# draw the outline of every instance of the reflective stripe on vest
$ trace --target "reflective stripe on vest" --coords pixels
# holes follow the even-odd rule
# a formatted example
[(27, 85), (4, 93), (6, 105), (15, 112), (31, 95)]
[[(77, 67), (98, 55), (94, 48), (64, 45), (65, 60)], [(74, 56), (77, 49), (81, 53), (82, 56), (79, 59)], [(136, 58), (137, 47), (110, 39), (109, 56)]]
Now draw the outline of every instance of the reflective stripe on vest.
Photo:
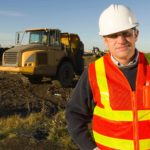
[[(93, 134), (95, 139), (97, 143), (101, 143), (101, 144), (112, 148), (116, 150), (134, 150), (134, 144), (133, 140), (119, 139), (106, 136), (105, 136), (94, 131), (93, 130)], [(143, 140), (139, 140), (140, 148), (139, 146), (140, 150), (149, 150), (150, 148), (150, 139), (145, 139)]]
[[(113, 119), (115, 121), (133, 121), (133, 112), (131, 111), (114, 110), (113, 111), (101, 108), (97, 106), (94, 109), (94, 115), (96, 115), (102, 117), (106, 119), (111, 120)], [(150, 120), (150, 111), (148, 110), (138, 110), (138, 120), (141, 121)]]
[(103, 58), (99, 59), (95, 62), (96, 72), (97, 77), (96, 75), (96, 77), (98, 82), (98, 86), (101, 91), (101, 101), (104, 107), (104, 108), (111, 109), (109, 102), (109, 95), (107, 81), (105, 71), (103, 59), (101, 59)]
[(93, 134), (95, 139), (97, 143), (101, 143), (103, 145), (108, 146), (114, 149), (121, 150), (133, 150), (134, 148), (134, 144), (133, 140), (129, 140), (121, 139), (113, 138), (106, 136), (100, 134), (94, 131)]

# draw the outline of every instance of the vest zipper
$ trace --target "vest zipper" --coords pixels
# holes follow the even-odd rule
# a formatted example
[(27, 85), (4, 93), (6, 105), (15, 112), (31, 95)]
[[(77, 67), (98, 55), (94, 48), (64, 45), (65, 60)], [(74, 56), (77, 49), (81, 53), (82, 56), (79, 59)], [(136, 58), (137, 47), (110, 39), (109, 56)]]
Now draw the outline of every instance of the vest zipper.
[(134, 146), (134, 150), (139, 150), (139, 138), (138, 131), (139, 133), (138, 128), (138, 116), (137, 105), (137, 101), (135, 96), (135, 92), (132, 92), (132, 102), (133, 116), (133, 132)]

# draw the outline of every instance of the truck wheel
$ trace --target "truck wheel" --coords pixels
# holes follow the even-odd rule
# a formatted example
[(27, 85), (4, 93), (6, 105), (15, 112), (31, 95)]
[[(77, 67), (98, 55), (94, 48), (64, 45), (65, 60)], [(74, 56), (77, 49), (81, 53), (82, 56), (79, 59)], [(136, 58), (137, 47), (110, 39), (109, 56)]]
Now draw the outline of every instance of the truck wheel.
[(63, 87), (67, 87), (72, 86), (74, 75), (74, 70), (73, 65), (69, 62), (64, 62), (64, 64), (63, 62), (59, 68), (58, 72), (57, 73), (57, 78)]

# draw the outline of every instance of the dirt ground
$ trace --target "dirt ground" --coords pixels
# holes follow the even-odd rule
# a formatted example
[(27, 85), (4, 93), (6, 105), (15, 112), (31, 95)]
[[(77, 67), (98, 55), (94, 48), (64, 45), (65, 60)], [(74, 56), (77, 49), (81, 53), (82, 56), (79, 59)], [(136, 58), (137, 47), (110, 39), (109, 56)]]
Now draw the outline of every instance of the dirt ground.
[[(15, 113), (20, 113), (21, 115), (25, 115), (30, 112), (39, 111), (44, 107), (46, 107), (47, 113), (49, 115), (57, 112), (58, 108), (65, 108), (66, 103), (77, 81), (76, 79), (74, 85), (74, 86), (70, 88), (64, 88), (60, 85), (58, 81), (51, 81), (50, 79), (46, 79), (40, 84), (32, 84), (27, 81), (25, 77), (20, 74), (15, 74), (3, 72), (0, 71), (0, 117), (8, 115)], [(85, 67), (90, 62), (95, 59), (93, 56), (86, 56), (84, 57), (85, 63)]]
[[(73, 87), (67, 88), (63, 88), (58, 81), (55, 80), (53, 81), (47, 78), (41, 83), (39, 84), (32, 84), (28, 82), (28, 81), (23, 75), (3, 72), (0, 71), (0, 118), (4, 118), (9, 117), (15, 114), (17, 114), (23, 117), (27, 116), (29, 114), (36, 112), (40, 112), (44, 110), (47, 117), (51, 118), (53, 115), (57, 115), (58, 112), (58, 115), (60, 110), (65, 110), (65, 107), (76, 84), (79, 78), (79, 76), (76, 80), (75, 78)], [(3, 144), (4, 148), (2, 150), (8, 149), (13, 150), (17, 148), (12, 148), (14, 143), (12, 139), (10, 143), (6, 144), (7, 142), (7, 138), (4, 143), (0, 141), (1, 147), (0, 145), (0, 150)], [(85, 63), (85, 67), (87, 66), (89, 62), (95, 60), (95, 56), (88, 56), (88, 55), (84, 57)], [(18, 148), (19, 143), (20, 144), (23, 149), (27, 149), (22, 147), (22, 145), (26, 145), (28, 144), (23, 144), (21, 145), (21, 141), (18, 141), (18, 143), (15, 142)], [(43, 146), (43, 142), (47, 142), (45, 141), (39, 143)], [(45, 149), (41, 148), (37, 149), (40, 150), (45, 150), (46, 148)], [(24, 138), (22, 137), (21, 137), (22, 141), (27, 141), (22, 139)], [(54, 149), (56, 150), (56, 148), (52, 148)]]
[(0, 102), (1, 100), (0, 107), (0, 115), (1, 117), (18, 113), (22, 115), (26, 115), (28, 113), (42, 111), (40, 110), (44, 107), (48, 107), (44, 109), (48, 110), (47, 111), (47, 115), (49, 115), (53, 114), (57, 112), (58, 107), (64, 108), (66, 104), (67, 100), (72, 89), (73, 88), (64, 88), (56, 81), (52, 81), (50, 80), (44, 81), (40, 84), (32, 84), (27, 81), (22, 75), (18, 74), (12, 74), (1, 72), (0, 73)]

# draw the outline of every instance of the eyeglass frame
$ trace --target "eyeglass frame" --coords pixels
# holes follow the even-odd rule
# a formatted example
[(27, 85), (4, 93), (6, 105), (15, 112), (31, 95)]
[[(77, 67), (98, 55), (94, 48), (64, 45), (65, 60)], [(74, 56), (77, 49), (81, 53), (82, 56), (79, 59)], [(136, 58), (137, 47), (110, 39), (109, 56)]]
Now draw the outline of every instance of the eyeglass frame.
[[(115, 39), (119, 36), (123, 36), (124, 38), (128, 38), (133, 37), (133, 36), (136, 30), (137, 32), (137, 29), (135, 28), (131, 28), (131, 29), (119, 32), (108, 35), (102, 36), (105, 37), (112, 39)], [(129, 30), (133, 32), (132, 33), (130, 32), (129, 31)]]

